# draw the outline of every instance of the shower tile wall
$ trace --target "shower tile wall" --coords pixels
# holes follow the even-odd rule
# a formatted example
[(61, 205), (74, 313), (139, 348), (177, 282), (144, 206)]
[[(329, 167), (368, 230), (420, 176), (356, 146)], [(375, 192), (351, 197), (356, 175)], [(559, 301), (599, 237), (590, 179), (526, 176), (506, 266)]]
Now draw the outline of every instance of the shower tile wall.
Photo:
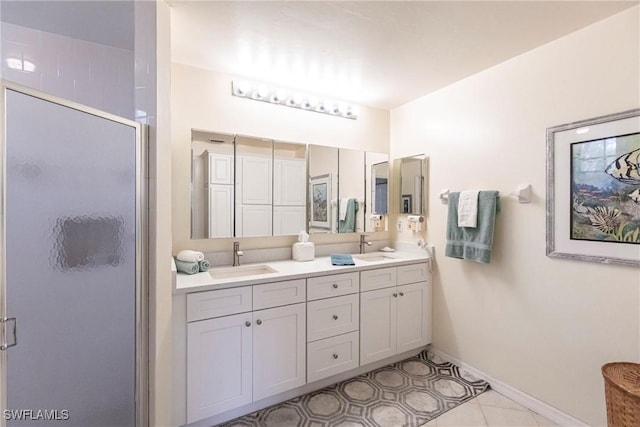
[[(134, 65), (134, 52), (8, 23), (2, 21), (1, 26), (2, 46), (1, 44), (2, 78), (16, 83), (130, 119), (137, 119), (135, 105), (136, 88), (135, 79), (135, 68), (145, 70), (149, 67), (138, 59)], [(22, 70), (15, 69), (16, 65), (22, 64)]]

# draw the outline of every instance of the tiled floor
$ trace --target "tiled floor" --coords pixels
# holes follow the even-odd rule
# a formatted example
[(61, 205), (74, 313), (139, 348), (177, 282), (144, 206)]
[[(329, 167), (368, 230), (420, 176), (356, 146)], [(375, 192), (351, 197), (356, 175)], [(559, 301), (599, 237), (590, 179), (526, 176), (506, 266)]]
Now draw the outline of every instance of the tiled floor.
[(555, 426), (554, 423), (517, 403), (492, 390), (489, 390), (427, 423), (422, 427), (443, 427), (447, 426), (466, 427), (500, 427), (504, 426), (525, 427), (540, 427)]

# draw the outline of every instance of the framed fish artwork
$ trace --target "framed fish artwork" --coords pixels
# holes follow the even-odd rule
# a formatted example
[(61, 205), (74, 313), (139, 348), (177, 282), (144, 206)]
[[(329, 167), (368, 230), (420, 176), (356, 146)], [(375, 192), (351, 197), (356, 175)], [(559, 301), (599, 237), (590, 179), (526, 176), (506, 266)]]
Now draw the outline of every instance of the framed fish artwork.
[(640, 267), (640, 108), (623, 112), (547, 128), (547, 149), (546, 252), (549, 257), (563, 258), (602, 263), (613, 263)]

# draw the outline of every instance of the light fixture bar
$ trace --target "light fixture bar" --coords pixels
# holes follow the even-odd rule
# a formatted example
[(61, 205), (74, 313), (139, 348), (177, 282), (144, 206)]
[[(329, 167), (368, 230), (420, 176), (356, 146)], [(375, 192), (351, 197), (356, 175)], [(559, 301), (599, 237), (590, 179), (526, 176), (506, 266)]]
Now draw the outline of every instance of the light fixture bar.
[(292, 93), (280, 88), (271, 88), (263, 84), (251, 83), (246, 81), (232, 80), (232, 95), (247, 99), (259, 101), (326, 114), (356, 120), (359, 110), (357, 106), (332, 100), (326, 99), (321, 101), (316, 97), (296, 92)]

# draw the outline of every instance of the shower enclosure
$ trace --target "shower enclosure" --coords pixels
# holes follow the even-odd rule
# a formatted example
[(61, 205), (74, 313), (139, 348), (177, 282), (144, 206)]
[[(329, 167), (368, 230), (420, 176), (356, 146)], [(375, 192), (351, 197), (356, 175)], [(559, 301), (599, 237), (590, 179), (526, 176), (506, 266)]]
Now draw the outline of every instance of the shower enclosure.
[(2, 130), (0, 258), (0, 333), (2, 426), (141, 426), (146, 424), (147, 366), (146, 359), (145, 253), (144, 128), (134, 122), (18, 86), (2, 82)]

